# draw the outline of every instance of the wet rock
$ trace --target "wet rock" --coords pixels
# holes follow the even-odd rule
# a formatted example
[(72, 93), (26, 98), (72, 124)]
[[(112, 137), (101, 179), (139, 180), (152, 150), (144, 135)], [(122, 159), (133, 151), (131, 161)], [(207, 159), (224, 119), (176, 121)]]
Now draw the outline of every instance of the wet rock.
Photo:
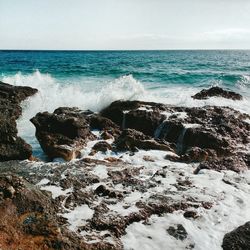
[(0, 192), (1, 196), (0, 201), (0, 239), (1, 249), (80, 249), (85, 249), (86, 245), (83, 241), (63, 227), (60, 219), (57, 215), (57, 212), (55, 206), (50, 197), (41, 192), (35, 187), (28, 183), (18, 176), (9, 174), (0, 174)]
[(218, 159), (202, 162), (194, 172), (196, 174), (198, 174), (201, 169), (208, 169), (218, 171), (226, 170), (230, 170), (238, 173), (242, 172), (248, 169), (246, 164), (244, 160), (240, 157), (236, 156), (232, 156), (230, 157), (226, 157)]
[(170, 235), (177, 239), (178, 240), (182, 240), (186, 239), (188, 234), (187, 233), (184, 227), (180, 224), (179, 223), (176, 227), (170, 226), (167, 230), (167, 231), (169, 234)]
[(223, 239), (223, 241), (222, 246), (223, 250), (246, 250), (250, 249), (250, 222), (248, 222), (243, 225), (237, 228), (231, 232), (226, 234)]
[(34, 95), (38, 90), (28, 87), (24, 87), (14, 86), (4, 83), (0, 82), (0, 161), (17, 160), (22, 160), (30, 158), (32, 154), (32, 150), (31, 146), (26, 143), (23, 139), (17, 136), (16, 119), (20, 117), (22, 110), (19, 104), (28, 97)]
[(108, 142), (104, 141), (100, 141), (96, 143), (92, 148), (92, 150), (97, 151), (103, 152), (107, 152), (108, 150), (112, 150), (112, 147)]
[(178, 161), (188, 163), (196, 162), (200, 162), (207, 161), (207, 160), (217, 158), (217, 156), (216, 151), (211, 149), (207, 149), (205, 150), (198, 147), (193, 147), (188, 150), (187, 150), (185, 154), (180, 156), (178, 160)]
[(185, 218), (191, 218), (195, 219), (199, 216), (198, 215), (196, 211), (187, 210), (189, 211), (185, 211), (183, 215)]
[(93, 130), (97, 129), (98, 130), (103, 131), (101, 137), (106, 140), (107, 139), (117, 138), (121, 133), (119, 126), (109, 119), (98, 114), (92, 114), (86, 117), (86, 118), (89, 123), (91, 129)]
[[(181, 156), (183, 156), (183, 161), (188, 161), (193, 159), (194, 161), (201, 160), (206, 160), (207, 156), (209, 158), (226, 157), (232, 155), (232, 153), (238, 150), (240, 144), (243, 148), (249, 143), (250, 133), (250, 125), (245, 120), (250, 115), (244, 114), (227, 107), (221, 107), (205, 106), (207, 107), (191, 108), (183, 108), (182, 111), (186, 113), (185, 118), (169, 118), (159, 126), (157, 137), (176, 144), (176, 152)], [(202, 157), (198, 157), (198, 148)]]
[(80, 155), (80, 150), (85, 146), (87, 141), (95, 139), (95, 135), (91, 133), (90, 129), (89, 124), (85, 118), (86, 115), (87, 114), (76, 108), (60, 108), (51, 113), (46, 112), (42, 113), (39, 113), (30, 120), (35, 125), (36, 129), (36, 136), (42, 148), (47, 155), (51, 158), (56, 158), (60, 157), (68, 161), (77, 157)]
[(159, 111), (136, 110), (132, 110), (127, 113), (124, 113), (123, 129), (124, 128), (129, 128), (137, 130), (145, 134), (153, 137), (156, 129), (163, 121), (165, 117), (166, 116), (162, 115)]
[(147, 135), (154, 136), (154, 133), (157, 127), (161, 124), (165, 117), (165, 116), (160, 113), (168, 108), (165, 105), (151, 102), (133, 101), (116, 101), (112, 103), (108, 107), (101, 111), (101, 115), (110, 119), (124, 129), (127, 128), (135, 129)]
[(208, 89), (204, 89), (198, 93), (193, 96), (192, 97), (192, 98), (197, 99), (208, 99), (210, 97), (215, 97), (213, 96), (220, 97), (221, 97), (234, 100), (242, 100), (243, 96), (239, 94), (232, 91), (228, 91), (223, 89), (219, 87), (212, 87)]
[(26, 98), (35, 94), (39, 91), (38, 90), (30, 87), (22, 86), (15, 86), (8, 84), (4, 83), (0, 81), (0, 94), (1, 104), (3, 99), (8, 100), (10, 103), (15, 104), (19, 104), (26, 99)]
[(140, 132), (132, 129), (124, 129), (120, 137), (114, 142), (115, 145), (118, 150), (127, 150), (134, 151), (137, 149), (135, 148), (147, 150), (152, 149), (158, 150), (173, 151), (173, 150), (170, 144), (166, 142), (162, 141), (156, 141)]

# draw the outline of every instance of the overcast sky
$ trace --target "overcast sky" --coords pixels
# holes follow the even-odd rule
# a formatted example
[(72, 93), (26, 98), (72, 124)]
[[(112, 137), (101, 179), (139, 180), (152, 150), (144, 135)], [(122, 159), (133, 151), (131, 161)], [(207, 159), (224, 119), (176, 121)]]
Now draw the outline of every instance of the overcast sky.
[(229, 49), (250, 49), (250, 0), (39, 0), (0, 0), (0, 49)]

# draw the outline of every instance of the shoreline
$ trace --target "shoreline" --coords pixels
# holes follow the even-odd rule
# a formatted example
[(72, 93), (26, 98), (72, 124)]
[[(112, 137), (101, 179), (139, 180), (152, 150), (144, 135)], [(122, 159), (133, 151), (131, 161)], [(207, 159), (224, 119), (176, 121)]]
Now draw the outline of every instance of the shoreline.
[[(234, 243), (223, 236), (247, 221), (250, 188), (249, 151), (248, 143), (250, 123), (245, 122), (250, 116), (226, 107), (180, 107), (151, 102), (133, 101), (115, 101), (99, 113), (71, 108), (59, 108), (52, 113), (45, 112), (36, 115), (32, 120), (37, 129), (36, 135), (42, 147), (51, 159), (55, 158), (57, 162), (27, 161), (8, 161), (0, 163), (0, 186), (4, 193), (1, 214), (11, 221), (5, 230), (7, 234), (0, 233), (3, 249), (14, 249), (18, 246), (25, 247), (32, 241), (33, 247), (47, 247), (54, 250), (56, 244), (61, 249), (138, 249), (150, 246), (160, 250), (163, 246), (176, 247), (180, 249), (219, 249), (223, 242), (224, 249)], [(219, 88), (212, 88), (199, 93), (193, 98), (209, 98), (214, 95), (242, 99), (237, 93), (229, 92)], [(8, 216), (6, 212), (12, 205), (22, 213), (17, 214), (14, 209)], [(16, 232), (15, 241), (10, 241), (10, 230)], [(61, 161), (57, 157), (65, 157), (68, 162)], [(13, 220), (19, 227), (13, 227)], [(26, 200), (25, 206), (20, 200)], [(207, 239), (201, 242), (200, 238)], [(34, 236), (39, 235), (39, 239)]]

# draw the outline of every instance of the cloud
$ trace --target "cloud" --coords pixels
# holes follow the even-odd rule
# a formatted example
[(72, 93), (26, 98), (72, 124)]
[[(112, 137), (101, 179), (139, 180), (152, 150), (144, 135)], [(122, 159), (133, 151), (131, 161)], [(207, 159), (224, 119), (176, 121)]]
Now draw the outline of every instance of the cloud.
[(241, 41), (250, 41), (250, 29), (233, 28), (229, 29), (217, 30), (205, 32), (200, 34), (200, 38), (201, 40), (216, 41), (226, 41), (230, 39), (236, 41), (234, 40)]

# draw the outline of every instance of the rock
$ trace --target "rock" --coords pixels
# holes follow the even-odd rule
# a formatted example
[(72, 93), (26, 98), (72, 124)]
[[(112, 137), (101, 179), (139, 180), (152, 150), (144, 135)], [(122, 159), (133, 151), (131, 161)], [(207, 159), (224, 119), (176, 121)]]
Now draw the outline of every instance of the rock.
[(101, 115), (110, 119), (124, 129), (127, 128), (135, 129), (147, 135), (154, 136), (154, 133), (157, 127), (161, 124), (165, 117), (161, 112), (167, 109), (165, 105), (151, 102), (133, 101), (116, 101), (112, 103), (108, 107), (101, 111)]
[[(205, 160), (207, 152), (209, 157), (223, 157), (232, 155), (232, 152), (237, 151), (240, 144), (244, 148), (247, 143), (249, 143), (250, 133), (250, 124), (244, 121), (250, 116), (227, 107), (223, 107), (205, 106), (206, 107), (192, 108), (182, 108), (182, 112), (187, 113), (184, 119), (170, 117), (163, 122), (158, 129), (157, 138), (165, 140), (176, 144), (176, 152), (181, 156), (186, 154), (191, 154), (192, 147), (196, 152), (198, 148), (202, 149), (200, 151), (203, 155), (199, 160)], [(187, 155), (183, 158), (189, 158), (189, 156)], [(198, 158), (196, 153), (196, 155), (196, 161)]]
[(207, 149), (205, 150), (198, 147), (193, 147), (189, 149), (188, 149), (185, 154), (180, 156), (178, 161), (188, 163), (196, 162), (200, 162), (207, 161), (207, 160), (217, 158), (217, 156), (216, 151), (211, 149)]
[(226, 234), (223, 239), (223, 241), (222, 246), (223, 250), (246, 250), (250, 249), (250, 222), (248, 222), (243, 225), (237, 228), (231, 232)]
[(1, 249), (81, 249), (87, 249), (85, 243), (75, 235), (70, 232), (62, 225), (61, 218), (58, 217), (56, 208), (50, 197), (40, 191), (35, 187), (16, 175), (4, 174), (0, 174), (0, 214), (1, 218), (0, 223), (0, 241)]
[(19, 160), (30, 159), (32, 155), (32, 147), (28, 144), (21, 138), (17, 136), (16, 136), (12, 142), (4, 142), (0, 143), (0, 161), (17, 160)]
[(167, 231), (169, 234), (170, 235), (177, 239), (178, 240), (182, 240), (186, 239), (188, 234), (187, 233), (184, 227), (180, 224), (179, 223), (176, 227), (170, 226), (167, 230)]
[(137, 149), (135, 148), (147, 150), (152, 149), (156, 150), (173, 151), (173, 150), (170, 144), (166, 142), (162, 141), (157, 142), (159, 141), (154, 140), (148, 136), (147, 136), (140, 132), (133, 129), (124, 129), (121, 135), (114, 143), (118, 151), (119, 150), (127, 150), (134, 151)]
[(118, 125), (113, 122), (109, 119), (98, 114), (92, 114), (88, 116), (87, 115), (86, 119), (89, 123), (91, 129), (93, 130), (97, 129), (101, 131), (103, 131), (101, 137), (104, 139), (112, 139), (113, 137), (116, 138), (121, 134), (121, 132)]
[(198, 93), (191, 97), (194, 99), (208, 99), (210, 97), (215, 97), (213, 96), (220, 97), (221, 97), (234, 100), (241, 100), (243, 99), (242, 95), (239, 94), (232, 91), (228, 91), (223, 89), (219, 87), (212, 87), (208, 89), (204, 89)]
[(17, 160), (22, 160), (30, 158), (32, 154), (32, 150), (31, 146), (26, 143), (23, 139), (17, 136), (16, 120), (21, 116), (22, 110), (19, 104), (28, 97), (34, 95), (39, 90), (28, 87), (14, 86), (4, 83), (0, 82), (0, 161)]
[(100, 141), (96, 143), (92, 148), (92, 150), (97, 151), (105, 152), (109, 150), (112, 150), (112, 147), (108, 142), (104, 141)]
[(187, 210), (189, 211), (185, 211), (183, 215), (185, 218), (191, 218), (195, 219), (199, 216), (198, 215), (196, 211)]
[(42, 148), (47, 155), (51, 158), (56, 158), (60, 157), (68, 161), (77, 157), (80, 155), (80, 150), (83, 148), (87, 141), (95, 139), (95, 135), (91, 133), (90, 129), (89, 124), (85, 118), (86, 114), (76, 108), (60, 108), (51, 113), (46, 112), (42, 113), (39, 113), (30, 120), (35, 125), (36, 129), (36, 136)]
[(229, 157), (225, 157), (218, 159), (211, 160), (202, 162), (194, 172), (196, 174), (198, 174), (201, 169), (208, 169), (218, 171), (226, 170), (230, 170), (238, 173), (242, 172), (248, 169), (246, 164), (244, 160), (240, 157), (236, 156), (233, 156)]
[(19, 104), (26, 99), (26, 98), (35, 94), (39, 91), (38, 90), (30, 87), (22, 86), (14, 86), (4, 83), (0, 81), (0, 96), (1, 102), (2, 104), (2, 100), (6, 99), (9, 102), (13, 104)]
[(153, 137), (156, 129), (163, 121), (165, 117), (166, 116), (162, 115), (159, 111), (136, 110), (132, 110), (127, 113), (124, 113), (123, 129), (125, 128), (129, 128), (137, 130), (145, 134)]

